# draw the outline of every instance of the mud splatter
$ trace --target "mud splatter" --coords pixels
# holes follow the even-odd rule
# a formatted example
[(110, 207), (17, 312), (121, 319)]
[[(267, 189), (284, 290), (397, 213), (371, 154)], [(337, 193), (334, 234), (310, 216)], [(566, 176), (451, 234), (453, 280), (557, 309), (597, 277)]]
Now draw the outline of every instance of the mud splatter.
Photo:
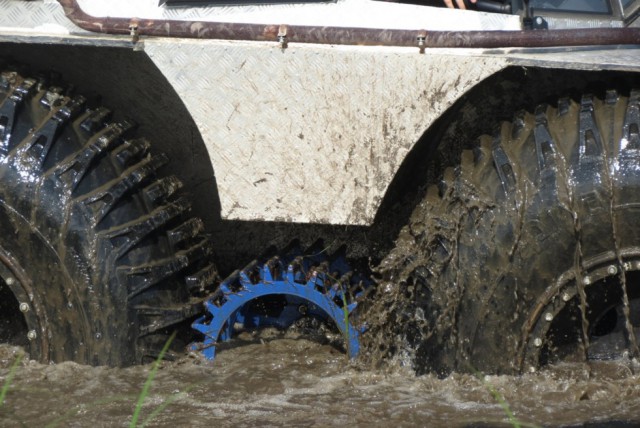
[[(365, 335), (366, 361), (374, 366), (388, 360), (414, 368), (418, 373), (433, 371), (445, 375), (453, 370), (513, 373), (569, 358), (588, 360), (595, 358), (589, 351), (592, 338), (604, 344), (603, 337), (610, 342), (610, 356), (634, 357), (637, 347), (630, 307), (640, 293), (628, 284), (628, 278), (636, 269), (637, 223), (627, 220), (636, 201), (638, 157), (627, 158), (627, 168), (614, 167), (614, 159), (605, 157), (607, 152), (616, 153), (621, 137), (622, 131), (634, 128), (628, 124), (639, 97), (634, 91), (630, 98), (607, 95), (610, 104), (588, 95), (577, 101), (562, 99), (556, 107), (540, 106), (532, 113), (519, 113), (512, 123), (504, 123), (493, 137), (483, 136), (474, 152), (464, 151), (459, 168), (447, 170), (439, 186), (432, 186), (397, 239), (396, 247), (380, 265), (377, 292), (365, 314), (371, 330)], [(615, 339), (624, 324), (625, 340)]]

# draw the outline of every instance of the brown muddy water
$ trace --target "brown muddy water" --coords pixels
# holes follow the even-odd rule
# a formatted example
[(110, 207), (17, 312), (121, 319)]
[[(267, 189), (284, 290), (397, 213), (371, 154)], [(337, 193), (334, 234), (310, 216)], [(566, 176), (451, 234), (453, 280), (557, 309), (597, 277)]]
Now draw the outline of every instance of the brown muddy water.
[[(163, 363), (152, 385), (139, 420), (149, 426), (330, 426), (341, 425), (370, 426), (445, 426), (450, 427), (513, 426), (498, 397), (502, 397), (519, 423), (542, 426), (640, 426), (640, 364), (616, 362), (561, 365), (523, 376), (490, 376), (480, 379), (472, 375), (455, 374), (441, 380), (432, 375), (416, 376), (401, 366), (385, 370), (370, 370), (346, 361), (344, 355), (333, 347), (302, 339), (280, 338), (276, 340), (265, 339), (222, 350), (213, 365), (190, 355), (176, 361)], [(80, 365), (72, 362), (44, 365), (26, 359), (18, 368), (0, 411), (0, 425), (10, 427), (98, 427), (129, 426), (138, 396), (151, 369), (150, 365), (120, 369)], [(4, 384), (20, 348), (0, 345), (0, 385)]]

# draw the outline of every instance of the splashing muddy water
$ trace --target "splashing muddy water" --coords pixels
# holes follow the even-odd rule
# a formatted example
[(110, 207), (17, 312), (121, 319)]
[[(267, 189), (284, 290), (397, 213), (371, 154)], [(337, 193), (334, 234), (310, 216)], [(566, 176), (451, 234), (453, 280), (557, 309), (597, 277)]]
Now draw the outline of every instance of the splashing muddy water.
[(511, 123), (504, 122), (493, 136), (482, 135), (477, 146), (463, 152), (458, 167), (446, 169), (439, 185), (430, 186), (423, 201), (416, 206), (407, 226), (401, 231), (395, 247), (379, 266), (380, 284), (365, 316), (370, 330), (363, 340), (373, 362), (400, 355), (420, 373), (482, 370), (488, 373), (518, 373), (567, 359), (597, 359), (590, 342), (608, 343), (608, 357), (638, 355), (638, 323), (636, 310), (640, 296), (640, 224), (637, 217), (639, 188), (640, 141), (637, 132), (640, 121), (640, 91), (632, 91), (628, 97), (609, 90), (602, 99), (586, 94), (578, 100), (560, 99), (555, 107), (540, 105), (533, 112), (519, 111)]
[[(344, 355), (332, 347), (305, 340), (280, 339), (224, 349), (212, 365), (192, 357), (162, 364), (144, 405), (140, 421), (144, 421), (155, 411), (166, 405), (146, 426), (323, 426), (352, 424), (362, 426), (394, 424), (404, 426), (511, 426), (501, 404), (490, 393), (491, 387), (502, 396), (519, 422), (545, 426), (598, 426), (603, 423), (617, 421), (615, 426), (636, 426), (640, 421), (640, 377), (637, 366), (615, 362), (584, 364), (562, 364), (537, 373), (520, 376), (488, 376), (481, 380), (472, 375), (455, 374), (443, 379), (430, 375), (418, 376), (400, 367), (384, 370), (368, 370), (346, 361)], [(0, 426), (129, 426), (139, 393), (152, 366), (147, 365), (122, 369), (86, 366), (70, 362), (48, 365), (27, 361), (20, 365), (0, 411)], [(21, 349), (2, 345), (0, 349), (0, 385), (7, 377), (9, 368)]]

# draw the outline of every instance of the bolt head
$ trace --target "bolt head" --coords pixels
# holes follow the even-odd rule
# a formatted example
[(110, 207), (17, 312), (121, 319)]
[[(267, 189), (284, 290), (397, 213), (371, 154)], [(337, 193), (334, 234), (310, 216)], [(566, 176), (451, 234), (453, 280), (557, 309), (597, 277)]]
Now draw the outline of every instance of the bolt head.
[(11, 286), (15, 284), (15, 279), (11, 277), (5, 279), (5, 283), (9, 286)]
[(565, 292), (564, 294), (563, 292), (562, 299), (564, 302), (568, 302), (569, 301), (571, 297), (569, 293), (567, 292)]
[(37, 332), (34, 330), (30, 330), (27, 335), (27, 338), (31, 341), (36, 339), (37, 337)]
[(583, 283), (584, 285), (588, 285), (591, 284), (591, 278), (587, 276), (585, 278), (584, 276)]
[(608, 267), (608, 273), (611, 275), (615, 275), (617, 272), (617, 267), (613, 265), (612, 265)]
[(28, 312), (30, 309), (29, 304), (24, 302), (21, 302), (19, 306), (20, 311), (24, 313)]
[(544, 317), (546, 321), (550, 322), (551, 321), (553, 320), (553, 314), (551, 312), (547, 312)]
[(534, 344), (536, 347), (540, 347), (542, 344), (542, 340), (539, 338), (535, 338), (534, 340)]

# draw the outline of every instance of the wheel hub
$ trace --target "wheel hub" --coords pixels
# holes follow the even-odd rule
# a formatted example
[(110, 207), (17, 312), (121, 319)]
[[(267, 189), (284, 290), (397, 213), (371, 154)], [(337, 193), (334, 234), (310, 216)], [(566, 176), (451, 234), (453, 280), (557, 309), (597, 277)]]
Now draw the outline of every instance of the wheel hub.
[(572, 272), (565, 273), (555, 285), (549, 288), (539, 301), (526, 324), (523, 333), (523, 356), (521, 363), (521, 370), (535, 371), (537, 367), (561, 360), (607, 360), (625, 358), (637, 355), (640, 338), (640, 257), (630, 253), (623, 256), (622, 265), (614, 261), (585, 263), (589, 268), (577, 276)]
[(31, 289), (29, 280), (19, 265), (0, 249), (0, 342), (25, 347), (30, 352), (30, 359), (41, 360), (44, 350), (48, 349), (46, 336), (39, 320), (39, 314), (43, 313), (39, 303), (34, 300), (34, 294)]

